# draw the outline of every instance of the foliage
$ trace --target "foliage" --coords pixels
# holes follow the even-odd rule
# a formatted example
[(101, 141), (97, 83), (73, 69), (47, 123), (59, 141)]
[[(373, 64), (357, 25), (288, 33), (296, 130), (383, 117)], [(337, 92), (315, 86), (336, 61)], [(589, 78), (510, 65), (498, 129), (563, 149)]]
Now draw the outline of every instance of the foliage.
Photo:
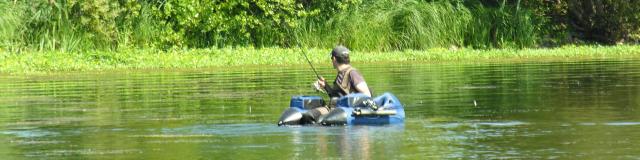
[(640, 39), (640, 2), (628, 0), (614, 1), (609, 0), (565, 1), (533, 0), (480, 0), (476, 1), (454, 0), (338, 0), (334, 1), (324, 0), (214, 0), (210, 1), (194, 0), (42, 0), (26, 1), (0, 0), (0, 7), (4, 12), (0, 17), (0, 50), (19, 52), (34, 50), (52, 50), (70, 52), (94, 50), (116, 50), (126, 48), (153, 48), (165, 50), (175, 48), (271, 47), (289, 47), (302, 44), (307, 47), (329, 48), (341, 43), (355, 50), (368, 51), (385, 51), (415, 49), (472, 47), (477, 48), (521, 48), (591, 41), (610, 44)]
[(344, 12), (337, 14), (326, 22), (315, 22), (308, 23), (300, 29), (298, 34), (300, 42), (306, 46), (325, 48), (330, 48), (337, 44), (343, 44), (353, 49), (386, 51), (387, 50), (424, 49), (435, 47), (463, 46), (464, 34), (471, 17), (468, 9), (460, 4), (454, 4), (446, 2), (431, 2), (427, 3), (411, 0), (405, 0), (403, 1), (370, 1)]
[(632, 0), (569, 0), (568, 3), (567, 13), (569, 17), (568, 22), (573, 30), (582, 38), (586, 40), (606, 43), (611, 44), (624, 42), (630, 38), (630, 34), (640, 29), (640, 1)]
[(294, 42), (290, 39), (293, 35), (292, 31), (298, 28), (301, 19), (308, 17), (315, 20), (320, 21), (352, 5), (360, 3), (356, 0), (330, 1), (306, 1), (284, 0), (260, 0), (238, 1), (215, 1), (181, 0), (179, 1), (158, 1), (153, 3), (155, 16), (167, 26), (165, 30), (170, 38), (164, 41), (171, 45), (196, 47), (225, 46), (254, 46), (258, 47), (269, 46), (290, 46)]
[[(242, 66), (279, 65), (306, 65), (299, 48), (242, 48), (235, 48), (172, 50), (143, 49), (111, 51), (96, 51), (80, 52), (44, 51), (30, 52), (23, 54), (18, 53), (0, 52), (0, 73), (47, 73), (65, 71), (96, 71), (132, 69), (180, 69), (218, 67)], [(492, 62), (499, 61), (504, 63), (528, 61), (573, 61), (580, 59), (635, 58), (640, 57), (640, 46), (619, 45), (606, 47), (600, 46), (568, 46), (551, 49), (499, 49), (483, 50), (465, 49), (451, 50), (443, 48), (434, 48), (420, 51), (414, 50), (383, 52), (374, 51), (370, 52), (352, 52), (352, 63), (385, 62), (408, 62), (413, 61), (421, 63), (463, 63)], [(319, 63), (325, 66), (330, 66), (330, 62), (327, 57), (329, 51), (325, 49), (308, 49), (307, 55), (312, 63)]]
[(351, 48), (362, 50), (383, 50), (426, 49), (436, 47), (442, 47), (505, 48), (512, 48), (535, 47), (540, 38), (539, 33), (542, 28), (542, 18), (536, 17), (530, 10), (514, 6), (510, 4), (494, 6), (477, 3), (464, 3), (457, 1), (445, 1), (423, 2), (412, 0), (402, 0), (400, 1), (373, 1), (365, 3), (351, 10), (339, 14), (325, 23), (307, 23), (298, 35), (304, 45), (314, 47), (329, 48), (337, 44), (343, 44)]
[(312, 20), (317, 22), (321, 21), (325, 21), (333, 17), (333, 16), (342, 12), (352, 10), (353, 8), (362, 4), (362, 0), (300, 0), (300, 2), (304, 8), (308, 12), (308, 16), (304, 18), (312, 19)]
[(532, 12), (526, 9), (520, 9), (518, 6), (514, 7), (507, 4), (502, 4), (497, 7), (487, 7), (476, 3), (472, 9), (473, 20), (469, 26), (469, 30), (467, 33), (467, 41), (466, 45), (476, 48), (521, 48), (535, 46), (538, 41), (542, 23), (537, 19)]
[(523, 7), (531, 9), (536, 17), (543, 17), (543, 28), (541, 33), (548, 37), (545, 41), (550, 41), (554, 44), (579, 43), (583, 41), (594, 42), (605, 44), (623, 43), (627, 41), (638, 40), (634, 36), (640, 28), (640, 1), (628, 0), (570, 0), (566, 1), (558, 0), (521, 0)]
[(87, 49), (110, 49), (118, 47), (118, 42), (125, 37), (125, 33), (132, 33), (127, 31), (134, 30), (136, 26), (140, 25), (139, 17), (142, 7), (136, 0), (122, 0), (118, 1), (104, 0), (71, 0), (53, 1), (38, 0), (34, 1), (0, 1), (0, 5), (7, 8), (7, 16), (13, 16), (15, 20), (11, 22), (4, 21), (0, 22), (1, 26), (19, 26), (20, 29), (14, 32), (3, 34), (18, 38), (13, 40), (19, 42), (7, 47), (17, 50), (24, 48), (35, 48), (39, 50), (52, 50), (73, 51)]
[(20, 27), (24, 20), (20, 17), (23, 17), (23, 10), (22, 6), (15, 6), (8, 3), (0, 3), (0, 10), (5, 11), (18, 11), (16, 12), (5, 12), (2, 14), (0, 14), (0, 52), (4, 49), (11, 49), (12, 46), (19, 46), (21, 42), (20, 34), (15, 34), (25, 31)]
[[(157, 16), (168, 25), (170, 34), (178, 34), (176, 38), (166, 40), (169, 42), (178, 45), (185, 45), (203, 47), (209, 46), (244, 45), (262, 45), (258, 42), (275, 41), (274, 43), (282, 45), (286, 36), (284, 31), (296, 25), (296, 17), (305, 13), (300, 11), (300, 6), (296, 5), (294, 1), (290, 0), (286, 1), (212, 1), (185, 0), (181, 1), (165, 1), (157, 2), (159, 7), (155, 8)], [(271, 39), (264, 39), (265, 34), (275, 33)], [(269, 30), (275, 30), (275, 32), (265, 32)]]

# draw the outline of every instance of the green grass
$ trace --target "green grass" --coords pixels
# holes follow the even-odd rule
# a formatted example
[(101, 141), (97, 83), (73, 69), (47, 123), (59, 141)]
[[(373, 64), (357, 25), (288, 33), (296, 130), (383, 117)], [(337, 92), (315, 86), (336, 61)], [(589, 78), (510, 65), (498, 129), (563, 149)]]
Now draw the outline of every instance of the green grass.
[(9, 11), (2, 14), (0, 14), (0, 48), (7, 48), (15, 46), (20, 46), (20, 36), (16, 33), (21, 33), (21, 28), (20, 24), (23, 24), (23, 19), (20, 17), (23, 17), (22, 12), (22, 8), (12, 6), (7, 3), (0, 3), (0, 10), (5, 11)]
[(309, 46), (327, 48), (331, 47), (337, 44), (343, 44), (351, 48), (370, 51), (386, 51), (412, 49), (424, 49), (436, 47), (462, 46), (466, 28), (472, 17), (468, 9), (461, 5), (453, 5), (446, 1), (425, 3), (412, 0), (406, 0), (402, 1), (368, 1), (359, 6), (344, 12), (337, 14), (324, 23), (320, 22), (304, 22), (302, 27), (298, 31), (299, 40), (303, 46)]
[[(18, 53), (6, 51), (0, 51), (0, 73), (10, 74), (25, 73), (46, 73), (76, 71), (98, 71), (144, 69), (188, 69), (218, 67), (244, 66), (283, 65), (302, 65), (306, 63), (299, 49), (269, 48), (224, 48), (220, 49), (196, 49), (165, 51), (151, 50), (122, 50), (115, 52), (104, 51), (82, 52), (39, 51)], [(588, 59), (627, 58), (640, 57), (640, 46), (620, 45), (622, 46), (569, 46), (551, 49), (501, 49), (487, 50), (465, 49), (452, 50), (441, 48), (428, 49), (420, 51), (416, 50), (385, 52), (366, 52), (352, 51), (352, 62), (357, 63), (411, 62), (422, 63), (460, 63), (497, 62), (501, 63), (531, 61), (571, 61)], [(330, 65), (329, 55), (330, 49), (308, 49), (306, 52), (313, 63), (318, 63), (322, 65)]]
[(424, 2), (413, 0), (389, 1), (368, 1), (347, 11), (339, 13), (325, 22), (303, 22), (301, 27), (297, 31), (298, 40), (304, 46), (327, 48), (341, 43), (351, 48), (370, 51), (419, 50), (441, 47), (446, 48), (453, 46), (458, 47), (481, 48), (516, 48), (535, 47), (540, 38), (538, 34), (540, 23), (528, 9), (518, 9), (514, 6), (488, 7), (478, 4), (466, 6), (460, 3), (446, 1)]

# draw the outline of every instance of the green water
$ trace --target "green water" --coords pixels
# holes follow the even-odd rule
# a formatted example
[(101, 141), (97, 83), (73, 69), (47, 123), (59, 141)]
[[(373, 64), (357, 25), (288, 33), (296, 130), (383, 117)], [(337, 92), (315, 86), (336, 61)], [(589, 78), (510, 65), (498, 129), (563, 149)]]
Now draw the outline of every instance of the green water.
[[(276, 127), (276, 120), (286, 107), (291, 96), (300, 94), (317, 95), (311, 88), (310, 84), (314, 77), (307, 66), (269, 67), (175, 71), (151, 71), (88, 73), (72, 73), (49, 75), (4, 75), (0, 77), (0, 158), (5, 159), (280, 159), (322, 159), (326, 158), (365, 159), (443, 159), (447, 158), (482, 159), (510, 158), (527, 159), (640, 159), (640, 60), (608, 60), (604, 61), (501, 64), (356, 64), (375, 93), (393, 92), (405, 106), (407, 118), (404, 125), (327, 127)], [(333, 70), (327, 66), (320, 66), (321, 74), (332, 79)]]

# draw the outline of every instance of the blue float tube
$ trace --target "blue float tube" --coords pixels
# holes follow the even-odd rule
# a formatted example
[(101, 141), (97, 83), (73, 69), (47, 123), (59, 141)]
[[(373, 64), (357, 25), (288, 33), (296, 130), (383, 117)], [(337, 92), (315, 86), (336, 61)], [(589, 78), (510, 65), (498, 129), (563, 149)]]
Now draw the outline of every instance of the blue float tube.
[(372, 125), (393, 124), (404, 123), (405, 114), (403, 106), (399, 100), (392, 93), (385, 93), (373, 99), (373, 101), (377, 104), (379, 108), (376, 112), (385, 112), (386, 114), (357, 115), (355, 111), (364, 110), (372, 111), (371, 109), (362, 106), (358, 103), (359, 99), (368, 98), (368, 96), (361, 94), (350, 94), (339, 99), (335, 108), (328, 114), (320, 119), (320, 123), (324, 125)]
[(317, 119), (310, 119), (305, 115), (310, 115), (309, 110), (325, 104), (321, 97), (315, 96), (298, 96), (292, 97), (290, 107), (284, 111), (277, 125), (295, 125), (314, 124), (318, 123), (324, 125), (373, 125), (394, 124), (403, 123), (405, 116), (404, 109), (400, 101), (392, 93), (385, 93), (377, 97), (373, 98), (373, 101), (379, 109), (375, 110), (370, 108), (371, 107), (361, 105), (363, 100), (371, 99), (371, 98), (366, 95), (357, 93), (342, 97), (338, 100), (335, 108), (330, 113), (321, 116)]

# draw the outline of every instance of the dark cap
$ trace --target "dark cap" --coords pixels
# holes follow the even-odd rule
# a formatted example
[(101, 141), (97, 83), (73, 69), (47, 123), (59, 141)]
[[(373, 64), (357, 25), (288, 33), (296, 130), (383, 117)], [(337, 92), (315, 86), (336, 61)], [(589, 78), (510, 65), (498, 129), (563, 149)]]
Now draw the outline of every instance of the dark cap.
[(341, 57), (341, 58), (345, 57), (349, 57), (349, 53), (350, 53), (349, 49), (341, 45), (337, 46), (332, 50), (332, 53), (331, 51), (332, 56), (337, 57)]
[(348, 64), (349, 62), (349, 56), (350, 50), (344, 46), (340, 45), (334, 48), (331, 53), (332, 57), (335, 57), (338, 62), (344, 64)]

